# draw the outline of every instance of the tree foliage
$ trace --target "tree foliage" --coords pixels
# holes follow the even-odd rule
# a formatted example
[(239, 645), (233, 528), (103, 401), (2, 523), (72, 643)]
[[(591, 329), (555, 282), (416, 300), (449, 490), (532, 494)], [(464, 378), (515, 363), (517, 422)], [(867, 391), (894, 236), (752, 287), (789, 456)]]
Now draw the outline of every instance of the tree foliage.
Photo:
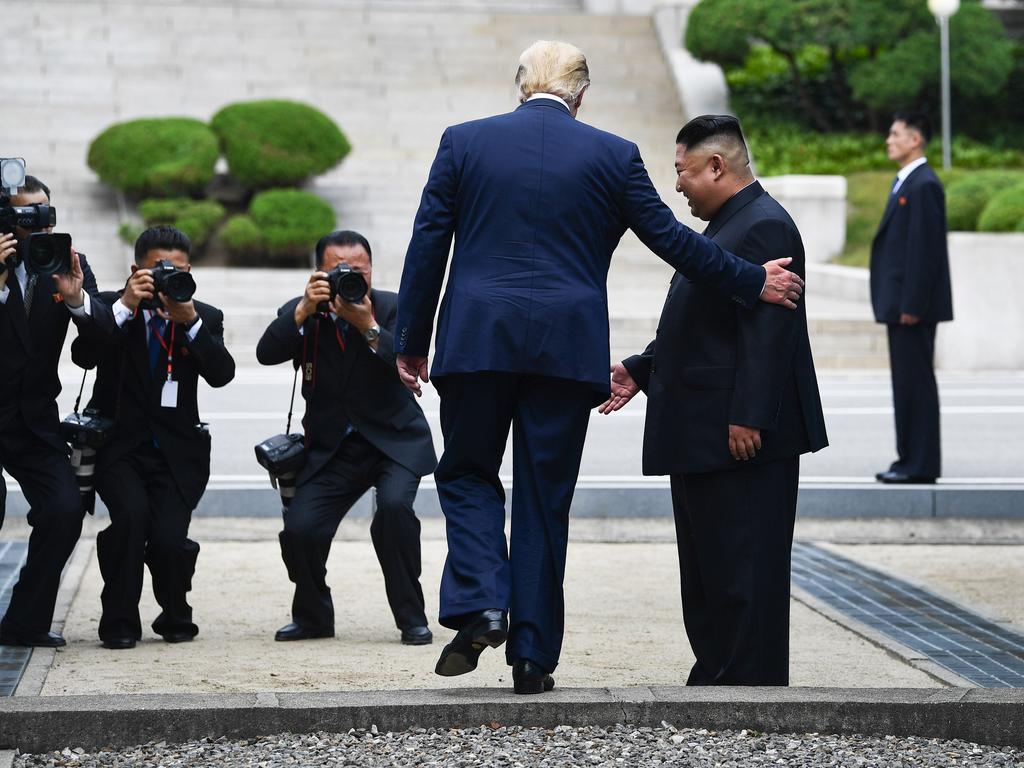
[[(825, 131), (881, 128), (891, 111), (911, 105), (935, 106), (938, 102), (939, 60), (938, 29), (923, 0), (702, 0), (690, 14), (684, 44), (698, 58), (715, 62), (726, 69), (730, 85), (748, 95), (761, 93), (759, 111), (777, 103), (783, 113), (777, 116)], [(951, 80), (955, 98), (972, 105), (999, 94), (1015, 65), (1014, 50), (998, 20), (976, 0), (967, 0), (951, 21)]]

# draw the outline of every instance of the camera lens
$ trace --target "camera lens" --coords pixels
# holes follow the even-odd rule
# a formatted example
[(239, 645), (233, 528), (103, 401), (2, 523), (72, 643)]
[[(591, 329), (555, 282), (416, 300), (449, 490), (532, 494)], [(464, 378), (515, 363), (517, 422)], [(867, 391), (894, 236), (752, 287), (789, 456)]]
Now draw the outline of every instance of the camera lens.
[(29, 236), (26, 248), (25, 265), (27, 271), (39, 276), (44, 276), (56, 274), (65, 274), (71, 272), (71, 262), (70, 255), (71, 243), (70, 236), (65, 234), (54, 234), (34, 233)]
[(196, 290), (196, 283), (190, 273), (182, 271), (176, 271), (164, 276), (164, 283), (162, 291), (170, 298), (176, 302), (180, 303), (189, 301), (193, 296)]

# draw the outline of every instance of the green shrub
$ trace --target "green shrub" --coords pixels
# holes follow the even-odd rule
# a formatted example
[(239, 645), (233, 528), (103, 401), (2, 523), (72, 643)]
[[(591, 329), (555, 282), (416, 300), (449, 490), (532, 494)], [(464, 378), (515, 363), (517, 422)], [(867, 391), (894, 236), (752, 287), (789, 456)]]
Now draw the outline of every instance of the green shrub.
[(170, 199), (150, 199), (142, 201), (139, 206), (139, 212), (148, 227), (160, 224), (175, 226), (188, 236), (194, 247), (201, 248), (206, 242), (219, 222), (225, 217), (226, 211), (222, 205), (212, 200), (194, 200), (187, 198), (172, 198)]
[(1022, 218), (1020, 222), (1018, 224), (1015, 231), (1018, 232), (1024, 232), (1024, 218)]
[(218, 137), (232, 176), (242, 184), (254, 188), (295, 185), (336, 165), (349, 153), (351, 147), (346, 137), (331, 119), (315, 108), (299, 103), (280, 100), (264, 100), (232, 104), (220, 110), (211, 121), (211, 127)]
[(978, 230), (985, 232), (1009, 232), (1017, 230), (1024, 218), (1024, 184), (1019, 184), (995, 194), (985, 208), (978, 221)]
[(189, 118), (163, 118), (159, 119), (142, 119), (113, 125), (102, 132), (90, 145), (87, 162), (103, 181), (130, 195), (166, 196), (199, 192), (213, 176), (215, 164), (219, 156), (217, 138), (205, 123)]
[(126, 245), (133, 246), (145, 228), (136, 222), (123, 222), (118, 229), (118, 236)]
[(993, 196), (1001, 191), (1024, 181), (1024, 173), (1005, 171), (985, 171), (966, 176), (948, 186), (946, 197), (947, 221), (949, 231), (974, 231), (978, 228), (979, 218)]
[(320, 237), (334, 229), (336, 220), (333, 208), (321, 198), (311, 193), (293, 189), (271, 189), (255, 195), (250, 206), (249, 215), (259, 231), (269, 256), (278, 259), (290, 259), (309, 255)]
[(263, 247), (263, 238), (259, 228), (250, 216), (238, 215), (228, 220), (219, 233), (221, 240), (231, 254), (239, 256), (248, 256), (262, 253)]

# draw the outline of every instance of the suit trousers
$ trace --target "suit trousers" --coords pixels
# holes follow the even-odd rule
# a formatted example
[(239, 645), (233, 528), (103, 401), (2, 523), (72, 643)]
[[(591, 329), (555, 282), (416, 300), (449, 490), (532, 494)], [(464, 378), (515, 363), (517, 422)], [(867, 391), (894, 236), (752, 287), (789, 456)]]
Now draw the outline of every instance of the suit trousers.
[(788, 685), (789, 652), (790, 569), (799, 475), (799, 457), (707, 473), (672, 475), (671, 484), (680, 566), (684, 626), (696, 659), (686, 684), (690, 685)]
[[(513, 373), (481, 372), (447, 375), (434, 381), (441, 398), (439, 414), (446, 447), (435, 474), (439, 499), (446, 521), (448, 553), (442, 576), (439, 621), (448, 628), (459, 629), (471, 614), (488, 609), (509, 610), (511, 624), (505, 653), (509, 664), (520, 658), (530, 659), (550, 672), (558, 665), (564, 627), (563, 586), (570, 510), (595, 391), (576, 381)], [(513, 484), (510, 544), (505, 539), (505, 491), (498, 475), (511, 426), (513, 430)]]
[(934, 370), (936, 323), (919, 323), (912, 326), (893, 324), (887, 325), (897, 441), (897, 461), (890, 466), (891, 470), (922, 478), (938, 478), (941, 473), (940, 413), (938, 390)]
[(84, 509), (74, 474), (66, 454), (39, 438), (19, 416), (0, 428), (0, 464), (20, 485), (30, 508), (27, 518), (31, 531), (26, 561), (12, 592), (10, 603), (2, 624), (3, 629), (14, 634), (28, 634), (46, 632), (50, 630), (63, 567), (73, 552), (81, 532)]
[(332, 541), (342, 520), (354, 503), (371, 487), (376, 488), (374, 513), (370, 531), (374, 548), (383, 573), (387, 598), (397, 627), (402, 630), (427, 625), (423, 594), (419, 580), (421, 572), (420, 524), (413, 507), (420, 478), (410, 470), (389, 458), (356, 431), (343, 439), (334, 456), (312, 477), (298, 487), (284, 518), (284, 527), (279, 537), (283, 560), (295, 588), (291, 616), (295, 623), (310, 629), (333, 628), (335, 617), (331, 591), (326, 583), (327, 563)]
[(156, 634), (199, 634), (185, 595), (190, 591), (200, 546), (187, 537), (192, 511), (175, 484), (165, 457), (151, 442), (144, 442), (95, 477), (96, 491), (109, 510), (110, 525), (97, 535), (97, 557), (104, 585), (101, 595), (102, 613), (98, 633), (102, 640), (121, 638), (141, 639), (139, 603), (142, 592), (144, 564), (149, 568), (155, 598), (162, 611), (151, 625)]

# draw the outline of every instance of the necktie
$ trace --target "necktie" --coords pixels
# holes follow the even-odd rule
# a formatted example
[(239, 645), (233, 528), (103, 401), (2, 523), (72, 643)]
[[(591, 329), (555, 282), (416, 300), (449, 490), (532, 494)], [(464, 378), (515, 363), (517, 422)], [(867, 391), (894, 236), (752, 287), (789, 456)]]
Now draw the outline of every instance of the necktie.
[(34, 273), (28, 276), (25, 292), (23, 299), (26, 315), (29, 316), (31, 309), (37, 277)]
[(166, 321), (158, 315), (154, 313), (148, 322), (150, 331), (148, 344), (149, 358), (151, 372), (154, 372), (159, 358), (162, 345), (161, 342), (166, 325)]

